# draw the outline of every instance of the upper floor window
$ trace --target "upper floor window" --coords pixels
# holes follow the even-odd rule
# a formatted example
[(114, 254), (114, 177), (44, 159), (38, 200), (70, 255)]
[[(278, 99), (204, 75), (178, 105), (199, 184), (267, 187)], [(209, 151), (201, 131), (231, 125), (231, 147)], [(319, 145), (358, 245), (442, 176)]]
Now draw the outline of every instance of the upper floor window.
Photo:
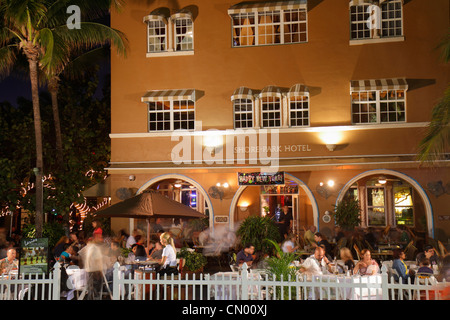
[(194, 30), (193, 15), (187, 10), (183, 9), (174, 14), (170, 15), (170, 10), (167, 8), (158, 8), (149, 15), (144, 17), (144, 22), (147, 23), (147, 57), (158, 56), (193, 54), (194, 46)]
[(152, 91), (147, 92), (141, 99), (142, 102), (146, 102), (148, 105), (148, 132), (167, 131), (171, 131), (180, 129), (189, 130), (195, 130), (195, 90), (191, 89), (187, 89), (185, 90), (174, 90)]
[(352, 123), (355, 124), (406, 122), (406, 92), (408, 87), (405, 79), (399, 79), (364, 80), (351, 82), (351, 101)]
[(350, 0), (350, 35), (351, 43), (364, 43), (382, 41), (403, 40), (403, 25), (402, 0), (367, 1), (359, 0)]
[(245, 87), (241, 87), (236, 89), (231, 98), (233, 103), (234, 125), (235, 129), (246, 128), (254, 128), (254, 100), (255, 100), (253, 91), (250, 89)]
[(288, 89), (275, 86), (267, 86), (260, 91), (243, 87), (237, 88), (231, 97), (233, 103), (234, 129), (247, 128), (276, 128), (299, 127), (309, 126), (309, 90), (304, 84), (297, 84)]
[(289, 103), (289, 127), (298, 127), (309, 126), (309, 91), (307, 87), (300, 84), (296, 84), (290, 88), (288, 95)]
[(307, 41), (307, 0), (294, 0), (292, 1), (262, 2), (255, 2), (251, 3), (247, 2), (240, 3), (233, 6), (228, 10), (232, 23), (232, 47), (268, 45), (279, 44), (299, 43)]
[(280, 88), (273, 86), (268, 86), (263, 89), (259, 95), (261, 106), (261, 128), (276, 128), (282, 126), (282, 101), (283, 97)]

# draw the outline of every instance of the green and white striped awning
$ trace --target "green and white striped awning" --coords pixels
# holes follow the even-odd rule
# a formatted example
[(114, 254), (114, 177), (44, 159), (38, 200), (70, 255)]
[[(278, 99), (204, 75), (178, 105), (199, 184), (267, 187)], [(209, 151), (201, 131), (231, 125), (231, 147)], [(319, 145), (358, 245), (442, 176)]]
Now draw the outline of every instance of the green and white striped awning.
[(245, 87), (239, 87), (234, 91), (232, 96), (231, 97), (231, 101), (233, 101), (237, 99), (243, 99), (254, 100), (255, 98), (255, 94), (259, 93), (259, 91), (257, 92), (249, 88)]
[(309, 92), (309, 91), (308, 87), (302, 84), (296, 84), (290, 88), (288, 93), (287, 95), (289, 98), (295, 96), (303, 96), (308, 94)]
[(236, 4), (232, 6), (228, 9), (228, 14), (247, 13), (252, 12), (273, 11), (286, 10), (297, 9), (302, 8), (307, 9), (307, 0), (291, 0), (287, 1), (257, 1), (255, 2), (247, 1)]
[(189, 100), (196, 101), (196, 89), (179, 89), (177, 90), (158, 90), (148, 91), (145, 95), (141, 97), (141, 101), (144, 102), (165, 101), (170, 100)]
[(390, 79), (383, 79), (361, 80), (352, 80), (350, 84), (351, 91), (362, 91), (385, 90), (407, 90), (408, 86), (407, 82), (405, 78), (394, 78)]

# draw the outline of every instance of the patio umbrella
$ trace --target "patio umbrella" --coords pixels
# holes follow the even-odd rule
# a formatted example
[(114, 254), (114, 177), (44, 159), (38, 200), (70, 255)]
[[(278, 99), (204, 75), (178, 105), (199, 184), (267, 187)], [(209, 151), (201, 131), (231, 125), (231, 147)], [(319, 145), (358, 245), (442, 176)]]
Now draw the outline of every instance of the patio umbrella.
[[(151, 191), (149, 192), (145, 192), (115, 204), (107, 208), (98, 211), (95, 215), (97, 217), (108, 217), (137, 218), (146, 219), (149, 225), (149, 218), (206, 218), (207, 216), (183, 204), (168, 198), (158, 192)], [(149, 242), (149, 232), (147, 232), (147, 237)]]

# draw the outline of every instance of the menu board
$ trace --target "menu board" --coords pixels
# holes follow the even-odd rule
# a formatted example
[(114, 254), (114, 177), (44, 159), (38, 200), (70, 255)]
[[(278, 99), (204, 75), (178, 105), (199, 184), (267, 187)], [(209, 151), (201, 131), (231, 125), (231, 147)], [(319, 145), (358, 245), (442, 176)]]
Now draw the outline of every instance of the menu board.
[(30, 239), (26, 238), (21, 240), (21, 251), (19, 263), (19, 273), (48, 273), (48, 238), (40, 238)]

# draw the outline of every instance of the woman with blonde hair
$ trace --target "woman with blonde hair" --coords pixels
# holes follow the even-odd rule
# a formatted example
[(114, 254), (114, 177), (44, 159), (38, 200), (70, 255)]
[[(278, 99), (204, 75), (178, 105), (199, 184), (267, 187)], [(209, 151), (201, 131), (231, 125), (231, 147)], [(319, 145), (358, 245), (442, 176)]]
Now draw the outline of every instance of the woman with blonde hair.
[(344, 270), (346, 265), (348, 270), (352, 273), (353, 273), (354, 266), (355, 266), (352, 254), (349, 248), (345, 247), (344, 247), (340, 249), (340, 258), (342, 261), (344, 268), (343, 268)]
[(175, 248), (174, 241), (169, 232), (164, 232), (160, 237), (160, 241), (164, 249), (163, 249), (161, 261), (160, 260), (161, 267), (159, 271), (160, 274), (178, 274), (177, 266), (176, 253)]

